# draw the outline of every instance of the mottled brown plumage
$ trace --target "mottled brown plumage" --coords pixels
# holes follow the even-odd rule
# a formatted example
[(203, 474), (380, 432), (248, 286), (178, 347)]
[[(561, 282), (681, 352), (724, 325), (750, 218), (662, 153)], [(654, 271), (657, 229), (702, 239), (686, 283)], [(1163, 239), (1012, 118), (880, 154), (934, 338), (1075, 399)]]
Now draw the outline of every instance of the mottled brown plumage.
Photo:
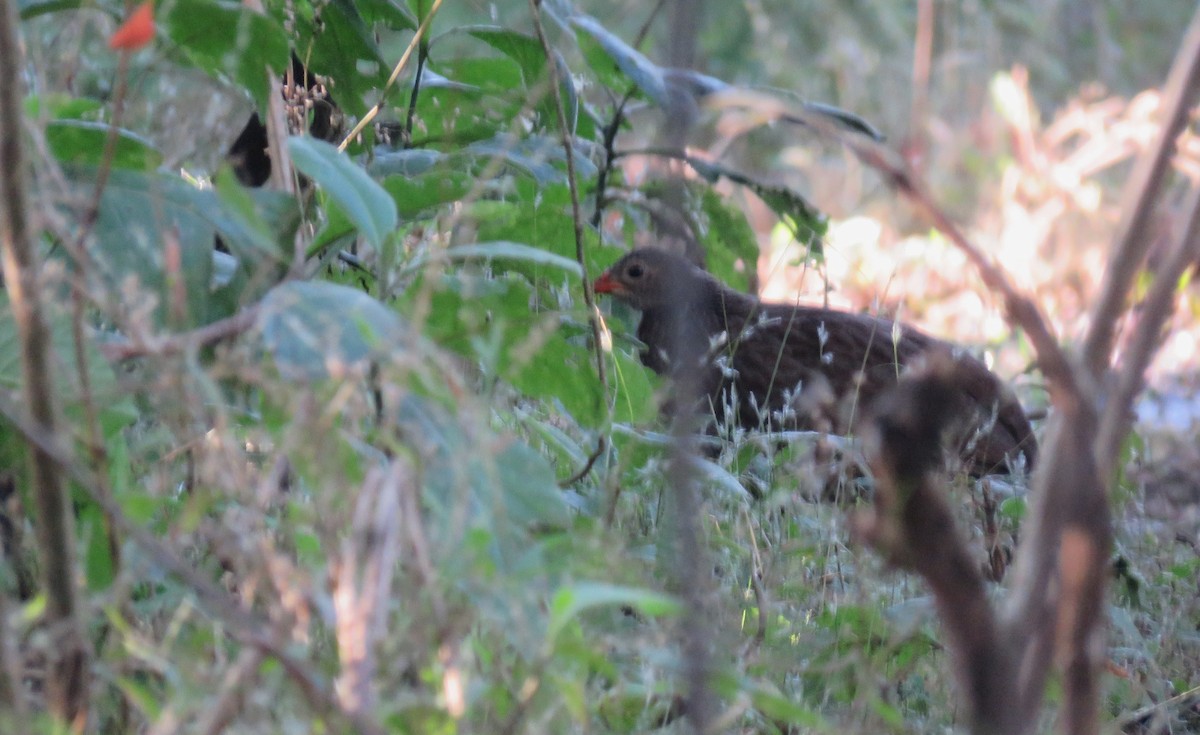
[(981, 362), (911, 327), (880, 318), (813, 307), (764, 302), (731, 289), (682, 258), (659, 249), (645, 248), (629, 252), (596, 280), (595, 291), (612, 295), (643, 312), (637, 335), (646, 346), (642, 362), (660, 374), (694, 377), (696, 394), (708, 400), (718, 423), (735, 422), (746, 428), (788, 429), (796, 428), (848, 433), (873, 399), (896, 382), (901, 371), (931, 349), (952, 352), (960, 367), (956, 372), (958, 394), (955, 409), (962, 414), (952, 439), (973, 474), (1006, 473), (1022, 454), (1029, 468), (1036, 458), (1036, 442), (1026, 415), (1015, 398)]

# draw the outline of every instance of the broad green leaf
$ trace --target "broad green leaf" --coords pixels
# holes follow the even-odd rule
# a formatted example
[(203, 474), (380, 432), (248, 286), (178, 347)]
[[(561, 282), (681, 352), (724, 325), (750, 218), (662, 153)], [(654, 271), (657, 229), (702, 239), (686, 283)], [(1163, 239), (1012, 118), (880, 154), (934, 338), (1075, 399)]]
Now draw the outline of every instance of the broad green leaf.
[(675, 615), (681, 611), (682, 606), (675, 597), (651, 590), (598, 582), (579, 582), (557, 589), (551, 604), (550, 617), (546, 634), (547, 640), (553, 642), (565, 625), (586, 610), (600, 606), (614, 606), (623, 605), (635, 608), (644, 615), (655, 616)]
[(357, 0), (356, 6), (364, 21), (368, 23), (380, 23), (393, 31), (406, 30), (416, 30), (418, 23), (413, 13), (405, 6), (395, 0)]
[[(490, 139), (477, 141), (463, 149), (466, 153), (481, 157), (499, 157), (533, 177), (539, 186), (554, 184), (566, 185), (566, 156), (559, 139), (542, 136), (524, 136), (519, 138), (507, 135), (501, 135)], [(587, 145), (581, 142), (572, 148), (576, 174), (583, 181), (592, 180), (598, 173), (598, 168), (587, 155)]]
[[(51, 334), (51, 356), (54, 362), (55, 393), (71, 413), (77, 410), (77, 402), (83, 398), (71, 325), (68, 314), (52, 311), (49, 317)], [(17, 326), (6, 291), (0, 291), (0, 389), (19, 392), (23, 385), (21, 358), (22, 353)], [(125, 394), (118, 384), (112, 368), (91, 340), (87, 340), (84, 348), (91, 401), (102, 410), (123, 400)]]
[[(604, 27), (595, 19), (586, 15), (576, 15), (571, 20), (572, 25), (585, 33), (597, 42), (611, 61), (650, 99), (661, 107), (666, 107), (668, 103), (666, 85), (662, 70), (641, 53)], [(589, 58), (589, 62), (596, 68), (596, 62)], [(604, 73), (602, 69), (597, 69), (598, 73)]]
[(598, 427), (605, 419), (605, 400), (597, 377), (593, 352), (582, 342), (568, 342), (561, 333), (555, 333), (549, 337), (536, 353), (525, 361), (513, 359), (515, 350), (510, 350), (508, 356), (510, 363), (503, 375), (518, 389), (528, 396), (557, 401), (576, 422), (588, 428)]
[(613, 421), (634, 424), (649, 422), (657, 416), (657, 406), (654, 399), (655, 381), (651, 379), (652, 372), (635, 358), (620, 350), (615, 350), (612, 354), (614, 368), (608, 376), (615, 395), (613, 410)]
[(524, 75), (526, 85), (532, 85), (540, 81), (545, 67), (546, 58), (543, 47), (535, 36), (504, 27), (477, 25), (458, 28), (456, 32), (464, 32), (484, 42), (509, 57), (518, 64)]
[[(445, 161), (447, 155), (435, 150), (425, 149), (401, 149), (389, 150), (378, 146), (374, 152), (374, 156), (367, 169), (372, 176), (387, 177), (389, 182), (393, 177), (403, 180), (431, 173), (431, 169)], [(404, 203), (398, 200), (397, 205), (404, 211)], [(433, 171), (434, 176), (440, 172)]]
[(828, 225), (827, 218), (800, 193), (786, 184), (781, 184), (738, 171), (719, 163), (688, 157), (687, 162), (696, 172), (711, 183), (715, 183), (722, 177), (747, 188), (754, 193), (776, 213), (791, 232), (796, 241), (806, 245), (813, 256), (818, 258), (822, 256), (822, 239), (826, 233)]
[(289, 262), (292, 256), (293, 237), (300, 221), (300, 213), (295, 198), (282, 192), (265, 189), (248, 189), (239, 183), (228, 168), (223, 168), (214, 180), (214, 190), (221, 205), (223, 216), (220, 221), (220, 230), (224, 244), (234, 253), (245, 261), (244, 266), (257, 275), (256, 266), (261, 263), (276, 264)]
[[(212, 190), (201, 190), (176, 175), (161, 172), (145, 173), (127, 170), (114, 170), (102, 195), (96, 221), (88, 247), (95, 265), (89, 273), (103, 282), (108, 293), (117, 294), (135, 283), (158, 300), (154, 315), (161, 324), (177, 328), (206, 323), (229, 314), (230, 304), (237, 305), (237, 293), (219, 303), (212, 298), (214, 234), (219, 234), (233, 250), (254, 240), (243, 218), (231, 213)], [(298, 222), (294, 203), (280, 200), (280, 194), (257, 192), (251, 194), (268, 227), (276, 228), (280, 237), (289, 240)], [(76, 170), (79, 195), (90, 195), (92, 169)]]
[[(716, 190), (709, 187), (702, 187), (700, 194), (700, 203), (706, 226), (700, 234), (700, 240), (705, 250), (708, 270), (723, 282), (743, 293), (749, 289), (752, 275), (756, 272), (759, 249), (757, 238), (741, 208), (723, 198)], [(740, 270), (735, 266), (739, 260), (743, 264)]]
[(520, 552), (520, 541), (529, 529), (562, 528), (569, 525), (570, 514), (551, 468), (544, 458), (522, 443), (506, 437), (479, 435), (478, 429), (463, 426), (446, 410), (430, 401), (409, 395), (400, 404), (398, 418), (400, 430), (415, 452), (425, 484), (423, 498), (433, 509), (438, 523), (455, 525), (441, 532), (459, 534), (468, 529), (482, 529), (487, 531), (487, 545), (498, 543), (505, 547), (499, 551), (512, 563)]
[[(473, 88), (447, 87), (423, 88), (419, 95), (415, 112), (412, 146), (419, 148), (445, 147), (448, 152), (457, 151), (464, 145), (476, 140), (488, 139), (510, 129), (512, 121), (526, 104), (525, 94), (520, 86), (520, 69), (508, 59), (469, 59), (456, 62), (438, 70), (454, 82), (488, 87), (488, 91)], [(498, 77), (499, 82), (490, 82)]]
[(505, 498), (505, 505), (510, 519), (519, 525), (564, 528), (570, 525), (570, 515), (561, 490), (557, 486), (556, 475), (544, 457), (522, 443), (514, 442), (497, 455), (495, 460)]
[(432, 307), (423, 331), (438, 343), (471, 359), (489, 380), (503, 379), (528, 397), (545, 399), (585, 427), (598, 427), (606, 418), (605, 398), (597, 378), (593, 351), (587, 347), (589, 330), (553, 312), (534, 313), (530, 307), (536, 293), (526, 279), (510, 274), (496, 279), (466, 276), (444, 278), (432, 296)]
[[(476, 224), (478, 238), (482, 241), (507, 241), (531, 243), (542, 249), (573, 260), (575, 256), (575, 233), (568, 187), (564, 184), (541, 186), (530, 180), (517, 180), (515, 184), (516, 191), (510, 202), (485, 201), (475, 202), (467, 211)], [(584, 250), (588, 274), (598, 274), (622, 255), (623, 251), (601, 242), (597, 232), (585, 223), (584, 234)]]
[[(53, 155), (62, 163), (78, 165), (97, 166), (102, 164), (110, 127), (104, 123), (69, 119), (51, 121), (46, 130), (46, 140)], [(145, 171), (152, 170), (162, 163), (162, 154), (154, 148), (151, 142), (129, 131), (123, 129), (118, 131), (111, 165), (116, 168), (135, 169)]]
[(407, 333), (404, 323), (391, 309), (359, 290), (330, 283), (293, 281), (274, 287), (262, 301), (257, 323), (265, 347), (282, 374), (314, 380), (329, 377), (337, 378), (364, 370), (368, 362), (394, 348)]
[(107, 589), (115, 578), (115, 567), (103, 514), (97, 506), (86, 504), (84, 510), (79, 513), (78, 524), (87, 530), (87, 544), (84, 553), (84, 568), (86, 584), (89, 591), (97, 591)]
[(535, 247), (519, 243), (501, 241), (461, 245), (457, 245), (440, 252), (446, 257), (452, 260), (477, 259), (517, 261), (563, 270), (576, 277), (582, 277), (582, 269), (578, 262)]
[(160, 5), (156, 20), (186, 58), (215, 78), (231, 77), (251, 93), (260, 108), (265, 108), (271, 89), (271, 81), (266, 71), (269, 67), (279, 74), (285, 69), (289, 59), (288, 41), (281, 26), (272, 18), (236, 4), (215, 3), (208, 0), (174, 0)]
[(82, 5), (81, 0), (18, 0), (18, 7), (21, 20), (25, 21), (43, 14), (68, 10), (78, 10)]
[(429, 213), (438, 207), (465, 198), (475, 185), (475, 178), (455, 170), (439, 170), (416, 176), (390, 176), (382, 182), (383, 187), (392, 197), (402, 218), (411, 219)]
[(341, 209), (369, 243), (380, 249), (384, 240), (397, 226), (398, 217), (395, 203), (385, 190), (360, 167), (331, 144), (308, 137), (293, 137), (288, 140), (289, 149), (298, 170), (316, 182)]
[(835, 729), (820, 714), (798, 702), (782, 694), (773, 686), (759, 684), (749, 686), (751, 702), (755, 709), (779, 725), (787, 724), (797, 726), (808, 731), (829, 732)]
[[(491, 46), (515, 61), (521, 68), (526, 89), (532, 89), (542, 81), (546, 67), (546, 52), (536, 37), (509, 29), (493, 26), (470, 26), (462, 29)], [(556, 49), (552, 49), (555, 67), (558, 71), (559, 89), (569, 130), (575, 131), (579, 103), (569, 69), (563, 57)], [(538, 113), (544, 126), (557, 127), (557, 114), (553, 95), (547, 94), (538, 103)]]

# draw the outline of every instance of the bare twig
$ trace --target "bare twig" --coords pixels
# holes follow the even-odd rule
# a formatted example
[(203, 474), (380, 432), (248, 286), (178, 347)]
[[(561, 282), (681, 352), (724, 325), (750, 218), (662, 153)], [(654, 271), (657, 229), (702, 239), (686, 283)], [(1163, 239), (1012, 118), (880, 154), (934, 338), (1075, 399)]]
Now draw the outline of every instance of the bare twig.
[[(672, 412), (672, 441), (668, 464), (669, 494), (673, 501), (674, 541), (674, 583), (686, 603), (680, 621), (681, 664), (684, 686), (684, 715), (693, 731), (699, 734), (714, 731), (719, 713), (717, 698), (712, 688), (713, 645), (717, 635), (711, 614), (712, 580), (702, 525), (703, 507), (695, 462), (698, 446), (696, 436), (699, 425), (696, 399), (702, 395), (700, 367), (697, 362), (684, 369), (676, 382)], [(671, 0), (669, 10), (670, 33), (667, 49), (667, 64), (675, 68), (694, 68), (704, 0)], [(695, 100), (686, 90), (676, 87), (669, 90), (661, 136), (668, 148), (683, 149), (698, 111)], [(684, 212), (685, 184), (676, 167), (667, 183), (665, 198), (675, 211)], [(676, 344), (670, 354), (688, 354)], [(680, 333), (674, 336), (677, 341), (686, 338)]]
[[(415, 72), (404, 129), (403, 147), (408, 148), (411, 144), (413, 127), (416, 114), (417, 105), (421, 88), (421, 83), (429, 52), (429, 43), (427, 35), (422, 35), (418, 48), (417, 66)], [(424, 0), (418, 0), (417, 9), (418, 19), (422, 21), (425, 13)]]
[(90, 655), (78, 616), (77, 606), (75, 545), (70, 501), (61, 466), (55, 461), (53, 449), (65, 444), (58, 431), (59, 411), (54, 376), (50, 330), (43, 309), (38, 259), (28, 221), (26, 171), (21, 125), (22, 103), (19, 74), (22, 68), (15, 3), (5, 2), (0, 10), (0, 247), (5, 285), (17, 327), (21, 354), (23, 397), (29, 420), (46, 439), (47, 448), (27, 440), (34, 501), (37, 513), (37, 541), (46, 601), (46, 618), (53, 642), (48, 648), (50, 657), (46, 686), (49, 713), (62, 725), (82, 733), (87, 723)]
[(597, 442), (597, 446), (588, 457), (582, 467), (576, 472), (567, 478), (559, 481), (559, 487), (564, 488), (569, 487), (582, 479), (588, 475), (595, 464), (606, 448), (606, 442), (602, 436)]
[(422, 41), (442, 4), (443, 0), (434, 0), (429, 12), (422, 20), (413, 37), (400, 58), (384, 86), (379, 92), (379, 101), (372, 107), (346, 136), (338, 146), (338, 150), (344, 150), (374, 119), (386, 104), (388, 92), (395, 83), (413, 53)]
[[(14, 631), (10, 628), (9, 606), (10, 600), (6, 590), (0, 589), (0, 727), (11, 728), (15, 731), (18, 724), (28, 722), (22, 683), (24, 679), (19, 653), (14, 644)], [(9, 565), (10, 561), (4, 551), (0, 548), (0, 562)]]
[(74, 481), (113, 521), (115, 527), (120, 533), (142, 549), (146, 556), (169, 573), (176, 576), (193, 591), (202, 607), (223, 623), (231, 636), (242, 644), (260, 650), (278, 661), (313, 706), (347, 719), (360, 732), (370, 735), (382, 735), (382, 728), (364, 716), (344, 710), (333, 692), (311, 665), (292, 654), (286, 644), (274, 638), (267, 621), (237, 605), (227, 593), (197, 571), (171, 548), (148, 531), (129, 519), (114, 500), (96, 491), (92, 473), (81, 465), (49, 433), (0, 395), (0, 414), (14, 426), (30, 444), (34, 445)]
[(1182, 274), (1200, 255), (1200, 186), (1196, 186), (1191, 193), (1187, 209), (1186, 222), (1173, 245), (1165, 262), (1158, 268), (1149, 291), (1141, 305), (1135, 330), (1120, 360), (1120, 370), (1101, 418), (1097, 441), (1097, 456), (1115, 461), (1119, 454), (1120, 446), (1130, 428), (1133, 401), (1144, 385), (1146, 370), (1161, 343), (1162, 329), (1174, 310), (1174, 301)]
[[(562, 93), (562, 84), (570, 82), (563, 77), (557, 58), (546, 34), (541, 19), (540, 0), (529, 0), (535, 33), (542, 47), (545, 58), (551, 94), (554, 101), (561, 144), (564, 151), (568, 186), (572, 208), (576, 260), (581, 267), (583, 296), (592, 332), (597, 375), (602, 387), (602, 396), (608, 396), (607, 371), (603, 347), (603, 327), (586, 261), (584, 238), (584, 224), (574, 157), (573, 135), (567, 119)], [(593, 456), (600, 457), (607, 445), (607, 435), (600, 434)], [(584, 477), (595, 460), (589, 462), (580, 475)]]
[(373, 468), (364, 480), (355, 509), (352, 532), (343, 540), (341, 552), (332, 567), (332, 598), (337, 620), (336, 631), (340, 669), (334, 688), (342, 707), (363, 717), (375, 708), (376, 697), (372, 684), (372, 675), (377, 665), (375, 655), (381, 639), (385, 637), (384, 623), (391, 598), (393, 575), (400, 549), (402, 484), (412, 481), (407, 464), (395, 458), (386, 469)]
[(907, 146), (910, 164), (917, 165), (924, 156), (928, 138), (928, 107), (929, 85), (935, 18), (934, 0), (917, 0), (917, 21), (913, 47), (912, 94)]
[(246, 693), (254, 688), (250, 683), (257, 677), (264, 655), (261, 650), (254, 648), (245, 648), (231, 667), (226, 673), (220, 689), (213, 703), (205, 708), (205, 714), (197, 724), (196, 731), (208, 735), (218, 735), (225, 730), (242, 709)]
[(1200, 8), (1197, 8), (1180, 46), (1163, 91), (1163, 116), (1159, 136), (1153, 147), (1140, 156), (1128, 181), (1124, 196), (1123, 214), (1113, 244), (1113, 254), (1108, 264), (1100, 294), (1083, 347), (1084, 361), (1094, 378), (1101, 379), (1111, 358), (1118, 318), (1125, 307), (1129, 291), (1139, 266), (1145, 257), (1149, 241), (1146, 231), (1158, 195), (1168, 173), (1177, 138), (1187, 119), (1191, 105), (1200, 87)]
[(189, 352), (205, 347), (221, 340), (236, 336), (248, 330), (254, 323), (258, 314), (258, 307), (250, 307), (230, 317), (225, 318), (188, 332), (160, 337), (138, 342), (124, 341), (99, 343), (99, 350), (110, 362), (118, 363), (141, 357), (150, 356), (162, 357)]

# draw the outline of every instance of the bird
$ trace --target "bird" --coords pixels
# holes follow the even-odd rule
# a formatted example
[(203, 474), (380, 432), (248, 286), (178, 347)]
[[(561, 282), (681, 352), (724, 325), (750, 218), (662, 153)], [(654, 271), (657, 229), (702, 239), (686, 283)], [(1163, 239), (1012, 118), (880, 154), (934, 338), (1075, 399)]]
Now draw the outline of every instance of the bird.
[(626, 253), (593, 282), (594, 293), (609, 295), (642, 313), (636, 336), (644, 346), (640, 360), (655, 372), (691, 386), (687, 395), (697, 397), (714, 420), (709, 430), (736, 425), (749, 430), (815, 430), (847, 436), (876, 399), (896, 384), (903, 371), (933, 353), (949, 354), (957, 364), (954, 407), (959, 419), (947, 440), (972, 475), (1009, 474), (1019, 469), (1032, 470), (1038, 446), (1030, 422), (1016, 397), (984, 364), (965, 351), (906, 324), (879, 317), (799, 304), (767, 302), (730, 288), (682, 256), (654, 247), (642, 247)]

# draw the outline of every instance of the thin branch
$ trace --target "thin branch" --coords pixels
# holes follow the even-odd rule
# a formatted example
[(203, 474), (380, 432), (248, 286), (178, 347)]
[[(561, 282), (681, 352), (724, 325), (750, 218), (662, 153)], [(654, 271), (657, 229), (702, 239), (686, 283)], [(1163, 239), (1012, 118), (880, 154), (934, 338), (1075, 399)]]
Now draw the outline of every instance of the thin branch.
[[(597, 374), (602, 390), (601, 396), (608, 396), (609, 389), (604, 351), (604, 332), (586, 260), (584, 238), (584, 224), (574, 157), (573, 134), (567, 120), (561, 85), (570, 81), (563, 77), (555, 54), (546, 35), (541, 19), (540, 0), (529, 0), (535, 33), (542, 47), (546, 62), (551, 93), (554, 101), (561, 143), (565, 156), (567, 180), (572, 209), (573, 228), (576, 261), (580, 265), (584, 300), (592, 332)], [(602, 433), (598, 438), (594, 456), (599, 457), (607, 446), (607, 437)], [(590, 460), (586, 471), (595, 460)]]
[(1101, 417), (1096, 456), (1114, 461), (1119, 455), (1120, 445), (1130, 428), (1132, 402), (1145, 384), (1145, 372), (1161, 343), (1162, 329), (1174, 310), (1174, 302), (1181, 277), (1186, 269), (1200, 257), (1200, 186), (1195, 186), (1188, 202), (1186, 223), (1172, 247), (1166, 262), (1159, 267), (1149, 291), (1141, 305), (1136, 329), (1120, 361), (1120, 373)]
[(582, 468), (572, 475), (558, 483), (560, 488), (565, 488), (575, 484), (588, 475), (598, 459), (603, 453), (606, 447), (606, 443), (601, 436), (601, 441), (598, 441), (596, 449), (589, 455)]
[(313, 706), (335, 714), (351, 723), (356, 731), (370, 735), (382, 735), (383, 731), (378, 725), (362, 716), (345, 710), (325, 681), (325, 677), (314, 670), (313, 666), (291, 653), (286, 642), (281, 642), (269, 633), (270, 624), (255, 613), (241, 608), (225, 591), (214, 584), (157, 537), (128, 518), (121, 507), (113, 500), (96, 491), (92, 472), (81, 465), (49, 434), (0, 394), (0, 415), (9, 421), (23, 436), (81, 488), (104, 512), (110, 515), (117, 530), (140, 548), (147, 557), (164, 570), (180, 579), (196, 596), (198, 602), (210, 615), (221, 621), (230, 635), (241, 644), (255, 648), (276, 659), (303, 692), (305, 697)]
[[(429, 54), (429, 42), (427, 36), (423, 35), (419, 41), (417, 63), (404, 129), (403, 146), (407, 149), (410, 145), (423, 74)], [(424, 10), (424, 0), (418, 0), (417, 7), (418, 18), (423, 20)]]
[(220, 690), (215, 698), (204, 710), (204, 714), (196, 725), (195, 730), (206, 735), (219, 735), (226, 730), (243, 707), (246, 693), (255, 689), (253, 683), (257, 678), (264, 656), (263, 652), (255, 648), (246, 648), (239, 655), (237, 659), (226, 672)]
[(1177, 137), (1188, 119), (1190, 108), (1200, 86), (1200, 7), (1198, 7), (1180, 45), (1162, 93), (1163, 107), (1161, 128), (1156, 143), (1139, 158), (1126, 186), (1122, 216), (1113, 243), (1113, 254), (1108, 264), (1098, 302), (1092, 317), (1090, 330), (1083, 343), (1084, 362), (1095, 378), (1100, 378), (1109, 366), (1118, 318), (1125, 307), (1132, 282), (1146, 254), (1148, 240), (1146, 232), (1156, 199), (1168, 173)]
[[(23, 108), (20, 75), (22, 67), (15, 3), (5, 2), (0, 10), (0, 246), (5, 286), (18, 331), (23, 385), (22, 394), (29, 420), (47, 439), (48, 447), (57, 448), (65, 442), (58, 429), (59, 413), (53, 366), (50, 330), (43, 309), (39, 261), (28, 222), (26, 168), (21, 121)], [(46, 602), (45, 616), (52, 638), (46, 682), (48, 710), (60, 724), (80, 733), (85, 729), (88, 715), (89, 649), (78, 617), (76, 559), (70, 499), (62, 470), (49, 449), (27, 441), (36, 519), (37, 542)]]
[(388, 92), (395, 83), (415, 49), (420, 45), (444, 0), (434, 0), (429, 12), (421, 22), (413, 37), (400, 58), (384, 86), (379, 92), (379, 101), (372, 107), (346, 136), (338, 146), (338, 151), (344, 151), (351, 141), (355, 139), (371, 122), (382, 110), (386, 103)]
[(247, 308), (236, 314), (188, 332), (136, 342), (128, 341), (105, 342), (98, 345), (100, 351), (109, 362), (118, 363), (141, 357), (152, 356), (163, 357), (193, 351), (210, 345), (221, 340), (237, 336), (252, 327), (258, 315), (258, 306)]

